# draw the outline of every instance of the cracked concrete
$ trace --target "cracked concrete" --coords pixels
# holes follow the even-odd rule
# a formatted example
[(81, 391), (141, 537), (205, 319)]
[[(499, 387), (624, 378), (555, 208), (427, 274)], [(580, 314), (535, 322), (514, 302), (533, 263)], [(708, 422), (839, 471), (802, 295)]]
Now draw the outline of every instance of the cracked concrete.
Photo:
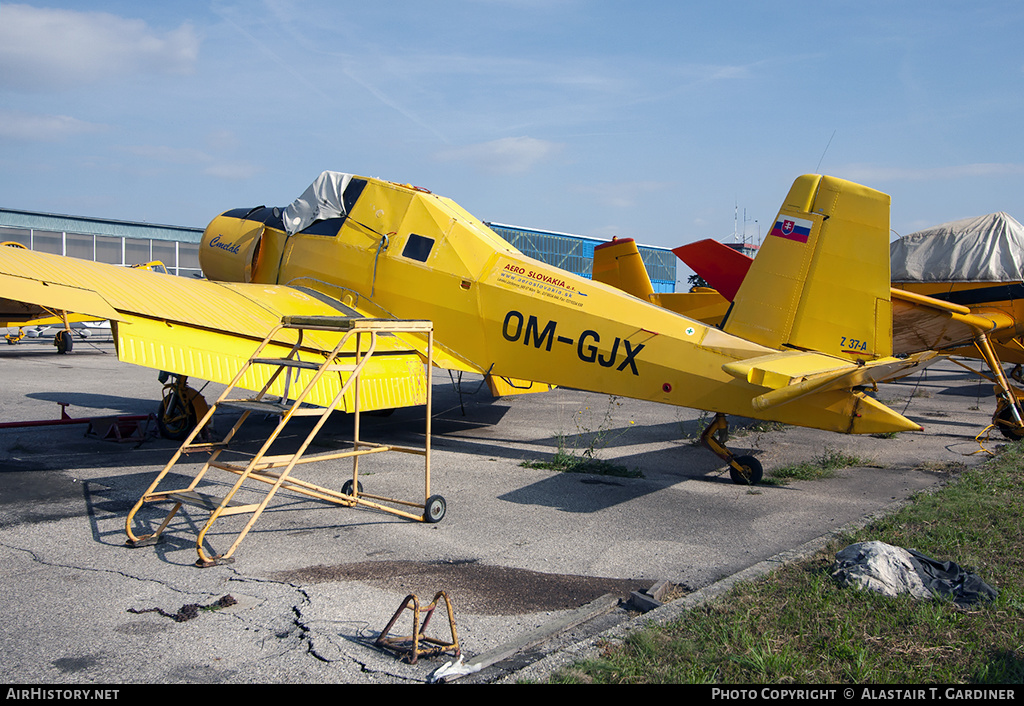
[[(282, 493), (238, 549), (234, 563), (198, 570), (194, 540), (206, 514), (182, 512), (156, 547), (125, 548), (125, 515), (176, 447), (163, 439), (121, 445), (83, 438), (84, 426), (0, 430), (0, 625), (0, 648), (8, 681), (15, 683), (423, 683), (440, 660), (408, 665), (370, 646), (408, 593), (427, 603), (439, 589), (449, 592), (460, 642), (468, 656), (495, 648), (608, 591), (623, 595), (665, 578), (701, 596), (718, 582), (774, 560), (850, 522), (887, 508), (984, 458), (973, 439), (991, 412), (990, 385), (978, 385), (956, 369), (940, 367), (880, 392), (927, 426), (924, 434), (902, 434), (896, 439), (845, 436), (791, 428), (735, 433), (731, 443), (738, 452), (755, 454), (768, 469), (817, 457), (828, 447), (858, 455), (865, 465), (827, 480), (748, 488), (732, 485), (719, 459), (692, 444), (700, 413), (564, 390), (496, 402), (470, 384), (460, 400), (445, 377), (437, 376), (432, 489), (448, 499), (448, 515), (436, 526), (412, 522), (368, 509), (327, 507)], [(155, 372), (120, 364), (108, 353), (86, 350), (59, 357), (47, 345), (0, 348), (7, 384), (1, 393), (3, 421), (57, 418), (57, 400), (72, 398), (71, 416), (148, 413), (160, 398)], [(642, 478), (607, 478), (522, 468), (523, 459), (549, 458), (559, 444), (582, 450), (594, 443), (600, 457), (642, 472)], [(361, 481), (374, 491), (410, 499), (423, 492), (420, 460), (397, 454), (361, 465)], [(621, 610), (581, 627), (543, 647), (465, 681), (493, 681), (536, 660), (554, 664), (548, 652), (573, 646), (632, 617)], [(365, 420), (366, 433), (399, 443), (417, 444), (422, 422), (413, 410), (398, 410), (391, 418)], [(157, 607), (171, 615), (187, 604), (207, 605), (230, 593), (239, 603), (178, 623), (157, 613), (128, 612)], [(302, 476), (315, 483), (339, 485), (347, 470), (316, 466)], [(333, 420), (319, 444), (334, 446), (349, 433), (346, 419)], [(221, 550), (232, 539), (231, 523), (207, 536)], [(139, 513), (138, 523), (151, 526), (161, 513), (148, 508)], [(395, 629), (406, 635), (412, 627), (404, 615)], [(543, 679), (542, 667), (521, 674)]]

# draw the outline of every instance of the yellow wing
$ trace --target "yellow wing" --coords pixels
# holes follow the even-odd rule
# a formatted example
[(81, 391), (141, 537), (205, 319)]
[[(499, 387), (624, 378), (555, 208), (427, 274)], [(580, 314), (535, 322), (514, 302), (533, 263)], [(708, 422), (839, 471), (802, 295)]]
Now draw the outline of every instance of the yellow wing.
[[(144, 269), (126, 268), (14, 248), (0, 248), (0, 320), (16, 320), (51, 308), (111, 320), (118, 355), (121, 361), (227, 384), (257, 345), (284, 316), (365, 316), (362, 312), (311, 289), (278, 285), (229, 283), (187, 279)], [(427, 382), (421, 357), (409, 340), (387, 335), (378, 343), (378, 352), (365, 368), (360, 386), (360, 406), (367, 410), (424, 404)], [(315, 361), (337, 344), (341, 334), (309, 331), (300, 352), (303, 359)], [(241, 386), (256, 391), (265, 383), (268, 369), (256, 365)], [(330, 400), (343, 381), (339, 378), (325, 381), (312, 400)], [(294, 331), (282, 331), (277, 351), (282, 354), (296, 342)], [(351, 409), (351, 397), (341, 400), (339, 409)], [(281, 387), (270, 394), (284, 394)], [(355, 357), (355, 348), (345, 354)]]

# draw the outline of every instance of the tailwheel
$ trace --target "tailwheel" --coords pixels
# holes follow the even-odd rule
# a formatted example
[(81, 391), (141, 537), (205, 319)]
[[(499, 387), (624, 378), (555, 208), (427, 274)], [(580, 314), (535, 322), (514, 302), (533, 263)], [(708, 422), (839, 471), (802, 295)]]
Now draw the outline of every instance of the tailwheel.
[(730, 477), (735, 484), (742, 485), (755, 485), (761, 481), (763, 476), (763, 468), (761, 463), (753, 456), (746, 455), (733, 458), (730, 463)]
[(724, 414), (718, 412), (712, 421), (702, 433), (700, 438), (703, 445), (729, 464), (730, 475), (733, 482), (742, 485), (753, 485), (759, 483), (763, 476), (763, 468), (759, 461), (752, 456), (734, 456), (725, 445), (728, 434), (728, 423)]
[(993, 421), (1005, 438), (1015, 441), (1024, 438), (1024, 428), (1017, 421), (1014, 411), (1014, 407), (1008, 404), (995, 414)]

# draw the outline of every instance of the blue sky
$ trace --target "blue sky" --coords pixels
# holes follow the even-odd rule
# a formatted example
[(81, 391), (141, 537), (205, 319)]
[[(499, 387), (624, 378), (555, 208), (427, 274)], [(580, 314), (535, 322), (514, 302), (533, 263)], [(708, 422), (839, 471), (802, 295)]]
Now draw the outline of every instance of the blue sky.
[(941, 222), (1003, 210), (1024, 221), (1024, 4), (1017, 2), (616, 2), (596, 0), (268, 1), (97, 2), (0, 3), (0, 207), (201, 227), (229, 207), (288, 204), (325, 168), (420, 185), (452, 198), (481, 219), (604, 237), (625, 236), (668, 247), (706, 237), (730, 240), (736, 214), (749, 235), (764, 234), (795, 176), (817, 171), (861, 182), (892, 195), (892, 228), (901, 235)]

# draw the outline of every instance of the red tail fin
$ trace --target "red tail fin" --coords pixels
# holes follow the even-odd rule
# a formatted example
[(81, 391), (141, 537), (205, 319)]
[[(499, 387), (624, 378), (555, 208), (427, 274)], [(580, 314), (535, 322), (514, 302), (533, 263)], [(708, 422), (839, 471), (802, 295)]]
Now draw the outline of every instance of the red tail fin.
[(733, 301), (752, 263), (753, 259), (715, 240), (706, 239), (672, 249), (673, 253), (714, 289), (729, 301)]

